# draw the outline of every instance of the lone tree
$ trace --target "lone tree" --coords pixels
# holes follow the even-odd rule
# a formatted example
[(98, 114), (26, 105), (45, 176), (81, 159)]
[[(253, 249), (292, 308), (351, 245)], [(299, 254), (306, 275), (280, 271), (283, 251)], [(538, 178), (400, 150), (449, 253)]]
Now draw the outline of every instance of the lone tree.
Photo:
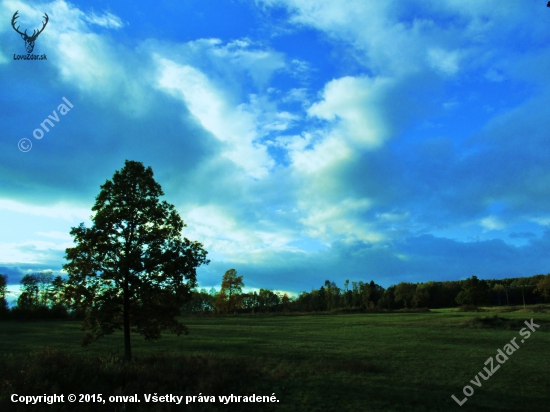
[(242, 276), (237, 276), (237, 272), (235, 269), (231, 269), (226, 271), (222, 279), (221, 290), (216, 299), (215, 306), (218, 312), (224, 311), (230, 313), (240, 306), (242, 289), (244, 285), (242, 278)]
[(175, 319), (184, 303), (190, 298), (190, 291), (196, 284), (196, 267), (209, 263), (201, 243), (182, 238), (181, 233), (185, 225), (173, 206), (158, 198), (164, 194), (160, 186), (153, 178), (153, 171), (149, 166), (146, 170), (141, 162), (127, 160), (124, 167), (102, 186), (92, 210), (96, 213), (91, 217), (93, 224), (91, 228), (86, 228), (83, 223), (71, 230), (76, 247), (65, 249), (68, 263), (63, 266), (69, 275), (65, 295), (73, 308), (81, 310), (86, 314), (82, 327), (85, 332), (81, 342), (84, 346), (114, 331), (124, 329), (125, 359), (130, 360), (132, 356), (131, 349), (130, 332), (143, 334), (146, 340), (159, 340), (163, 331), (168, 329), (179, 335), (188, 333), (188, 328)]

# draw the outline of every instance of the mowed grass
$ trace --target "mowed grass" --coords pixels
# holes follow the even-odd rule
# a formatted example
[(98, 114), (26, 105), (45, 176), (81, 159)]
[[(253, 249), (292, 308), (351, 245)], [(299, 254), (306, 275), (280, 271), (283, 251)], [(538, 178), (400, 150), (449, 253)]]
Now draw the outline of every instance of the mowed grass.
[[(333, 315), (275, 316), (248, 315), (219, 317), (197, 316), (182, 319), (192, 333), (181, 337), (165, 334), (159, 342), (147, 342), (134, 334), (132, 345), (137, 366), (141, 362), (151, 368), (165, 359), (174, 364), (180, 359), (199, 359), (216, 374), (223, 374), (223, 370), (233, 370), (217, 385), (211, 384), (207, 375), (197, 377), (197, 386), (179, 386), (186, 390), (173, 395), (198, 395), (201, 390), (216, 390), (216, 394), (202, 391), (202, 395), (276, 395), (280, 403), (255, 405), (255, 410), (308, 411), (444, 411), (454, 410), (485, 411), (547, 411), (550, 398), (550, 312), (529, 310), (497, 314), (501, 319), (497, 322), (478, 320), (495, 313), (454, 312), (446, 310), (429, 313), (389, 313)], [(73, 353), (76, 358), (101, 359), (124, 352), (121, 332), (107, 337), (86, 348), (81, 348), (78, 344), (82, 331), (78, 322), (34, 322), (25, 323), (1, 322), (0, 327), (0, 352), (18, 360), (46, 347), (66, 353)], [(515, 337), (521, 347), (486, 381), (480, 378), (481, 388), (469, 383), (484, 366), (484, 362)], [(519, 331), (530, 318), (542, 326), (522, 344)], [(460, 400), (464, 398), (463, 388), (467, 384), (476, 391), (461, 408), (451, 397), (452, 393)], [(245, 406), (236, 404), (208, 406), (203, 410), (240, 410)], [(189, 405), (164, 405), (144, 410), (191, 410)], [(161, 394), (166, 393), (162, 383), (149, 382), (148, 388)], [(239, 382), (232, 383), (232, 373)], [(204, 405), (194, 404), (198, 411)]]

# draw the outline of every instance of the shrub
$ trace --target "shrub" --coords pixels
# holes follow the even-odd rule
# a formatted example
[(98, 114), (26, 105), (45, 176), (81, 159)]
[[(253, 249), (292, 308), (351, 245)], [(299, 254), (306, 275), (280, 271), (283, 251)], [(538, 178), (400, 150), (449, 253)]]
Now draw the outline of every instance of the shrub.
[(458, 311), (463, 312), (473, 312), (484, 311), (475, 305), (463, 304), (458, 309)]
[(476, 317), (467, 321), (463, 323), (463, 327), (464, 326), (475, 328), (493, 328), (506, 329), (519, 328), (524, 323), (520, 320), (515, 320), (507, 318), (501, 317), (495, 314), (496, 315), (490, 316)]

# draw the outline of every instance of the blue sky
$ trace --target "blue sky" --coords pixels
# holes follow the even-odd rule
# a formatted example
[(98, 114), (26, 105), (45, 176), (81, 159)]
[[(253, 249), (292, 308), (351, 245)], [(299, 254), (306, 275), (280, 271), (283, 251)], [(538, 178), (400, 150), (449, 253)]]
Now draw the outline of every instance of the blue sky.
[[(200, 287), (218, 286), (226, 269), (236, 268), (248, 287), (297, 292), (319, 287), (326, 279), (337, 282), (373, 279), (384, 287), (403, 281), (454, 280), (476, 275), (482, 278), (525, 276), (550, 272), (550, 12), (545, 1), (485, 0), (209, 0), (145, 2), (26, 2), (1, 0), (0, 13), (0, 272), (8, 275), (12, 290), (25, 273), (48, 270), (61, 274), (65, 248), (73, 246), (69, 230), (81, 222), (90, 225), (91, 208), (100, 186), (130, 159), (151, 166), (168, 202), (174, 204), (187, 225), (182, 235), (204, 243), (212, 263), (198, 270)], [(16, 9), (21, 30), (40, 28), (46, 11), (50, 21), (36, 41), (34, 54), (47, 54), (47, 61), (14, 60), (14, 55), (25, 54), (24, 42), (9, 24)], [(50, 115), (59, 119), (45, 132), (41, 125)], [(74, 107), (62, 114), (63, 96)]]

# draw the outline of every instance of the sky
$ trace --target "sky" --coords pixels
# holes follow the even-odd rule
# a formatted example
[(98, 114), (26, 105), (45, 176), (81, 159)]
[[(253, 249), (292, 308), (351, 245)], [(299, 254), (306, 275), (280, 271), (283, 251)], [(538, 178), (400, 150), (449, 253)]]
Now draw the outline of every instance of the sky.
[[(68, 231), (82, 222), (91, 227), (91, 209), (102, 185), (129, 159), (153, 168), (155, 178), (186, 224), (182, 235), (203, 244), (212, 263), (198, 269), (198, 287), (218, 287), (225, 271), (234, 267), (248, 288), (261, 288), (298, 293), (320, 287), (327, 279), (342, 287), (344, 281), (373, 281), (385, 287), (402, 282), (457, 280), (476, 275), (487, 280), (550, 273), (550, 10), (543, 0), (283, 0), (80, 1), (27, 2), (0, 0), (0, 273), (8, 275), (9, 290), (16, 291), (22, 275), (46, 270), (63, 276), (65, 249), (74, 245)], [(47, 56), (46, 60), (22, 60), (17, 57), (26, 54), (25, 43), (10, 24), (17, 10), (16, 26), (29, 34), (42, 27), (45, 12), (50, 20), (35, 41), (33, 54)]]

